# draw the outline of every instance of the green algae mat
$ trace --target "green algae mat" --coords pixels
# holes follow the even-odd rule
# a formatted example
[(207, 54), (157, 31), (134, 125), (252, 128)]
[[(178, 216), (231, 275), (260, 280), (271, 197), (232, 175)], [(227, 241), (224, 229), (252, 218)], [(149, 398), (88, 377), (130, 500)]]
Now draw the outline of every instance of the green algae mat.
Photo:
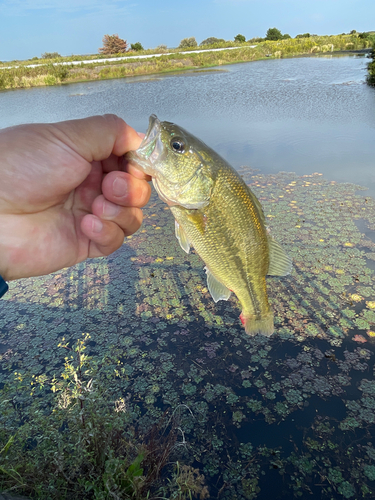
[[(168, 208), (154, 194), (145, 211), (143, 227), (109, 258), (93, 260), (48, 276), (11, 282), (10, 293), (0, 302), (1, 428), (10, 434), (25, 421), (25, 416), (15, 418), (6, 408), (10, 401), (19, 414), (34, 406), (36, 397), (45, 402), (67, 364), (67, 351), (84, 337), (87, 353), (99, 366), (94, 383), (108, 389), (102, 393), (112, 411), (123, 409), (143, 434), (168, 413), (179, 416), (175, 424), (176, 440), (169, 460), (193, 467), (202, 487), (192, 490), (192, 497), (226, 499), (375, 498), (375, 390), (374, 367), (375, 321), (375, 201), (357, 186), (326, 181), (320, 173), (299, 177), (292, 173), (264, 175), (242, 166), (241, 175), (261, 201), (271, 232), (293, 258), (294, 270), (287, 278), (267, 278), (270, 302), (275, 314), (275, 334), (269, 339), (259, 335), (253, 338), (246, 335), (239, 320), (240, 312), (236, 298), (215, 304), (208, 293), (203, 263), (195, 253), (185, 255), (174, 236), (174, 220)], [(186, 498), (181, 494), (165, 498)]]

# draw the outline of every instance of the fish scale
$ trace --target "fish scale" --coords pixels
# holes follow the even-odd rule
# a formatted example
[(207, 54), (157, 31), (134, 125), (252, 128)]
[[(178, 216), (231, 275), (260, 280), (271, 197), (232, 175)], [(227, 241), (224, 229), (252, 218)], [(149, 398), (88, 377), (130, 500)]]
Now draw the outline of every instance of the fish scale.
[(265, 276), (269, 274), (282, 276), (290, 273), (292, 267), (291, 260), (267, 232), (263, 212), (259, 201), (235, 170), (214, 151), (194, 136), (175, 124), (168, 122), (160, 122), (155, 115), (151, 115), (147, 133), (138, 150), (127, 154), (127, 158), (152, 177), (154, 185), (161, 199), (169, 205), (176, 222), (176, 236), (183, 250), (188, 252), (192, 245), (206, 265), (207, 281), (208, 288), (214, 300), (228, 300), (231, 292), (235, 293), (239, 300), (242, 308), (240, 317), (247, 333), (253, 335), (259, 333), (269, 336), (274, 332), (273, 315), (268, 302)]
[(269, 314), (270, 310), (267, 297), (265, 277), (269, 266), (267, 233), (260, 221), (260, 216), (256, 207), (249, 196), (249, 190), (237, 173), (227, 166), (220, 169), (216, 181), (208, 206), (202, 209), (194, 210), (189, 210), (176, 206), (170, 208), (177, 221), (184, 229), (197, 252), (215, 277), (237, 296), (243, 309), (242, 313), (244, 317), (254, 316), (258, 321), (263, 316)]

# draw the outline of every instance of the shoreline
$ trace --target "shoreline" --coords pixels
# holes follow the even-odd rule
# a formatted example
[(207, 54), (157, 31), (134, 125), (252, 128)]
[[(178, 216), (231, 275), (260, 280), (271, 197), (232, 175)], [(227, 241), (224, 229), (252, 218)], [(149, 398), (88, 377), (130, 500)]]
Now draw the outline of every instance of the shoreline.
[[(255, 46), (231, 47), (219, 49), (188, 51), (164, 54), (157, 54), (145, 56), (130, 56), (124, 63), (124, 58), (114, 58), (110, 60), (98, 60), (74, 61), (34, 65), (9, 67), (0, 69), (0, 91), (12, 90), (44, 86), (52, 86), (138, 76), (147, 76), (164, 75), (168, 73), (177, 73), (201, 70), (228, 65), (270, 59), (276, 59), (296, 57), (307, 57), (325, 55), (339, 56), (346, 55), (364, 55), (371, 52), (371, 48), (366, 46), (366, 42), (357, 43), (357, 48), (353, 42), (347, 42), (348, 36), (342, 37), (318, 37), (322, 40), (314, 40), (306, 39), (297, 41), (293, 39), (276, 42), (264, 42)], [(327, 44), (327, 39), (336, 38), (335, 43)]]

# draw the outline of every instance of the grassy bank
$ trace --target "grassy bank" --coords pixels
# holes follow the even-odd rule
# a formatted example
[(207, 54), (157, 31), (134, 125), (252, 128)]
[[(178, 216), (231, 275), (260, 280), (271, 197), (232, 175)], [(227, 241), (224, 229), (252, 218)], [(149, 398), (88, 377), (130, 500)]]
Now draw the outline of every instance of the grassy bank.
[(375, 43), (374, 41), (371, 55), (372, 59), (368, 66), (368, 71), (367, 82), (370, 86), (374, 86), (375, 88)]
[[(89, 81), (139, 75), (143, 75), (198, 68), (258, 60), (266, 57), (278, 58), (309, 54), (327, 53), (336, 51), (361, 49), (370, 47), (370, 41), (361, 39), (355, 35), (314, 37), (282, 40), (273, 42), (269, 41), (263, 42), (252, 48), (246, 43), (239, 49), (216, 52), (204, 52), (187, 54), (182, 51), (174, 51), (172, 54), (145, 60), (134, 55), (134, 60), (128, 61), (123, 61), (83, 63), (79, 65), (54, 65), (53, 62), (72, 62), (72, 58), (62, 58), (48, 61), (38, 60), (42, 64), (34, 68), (26, 67), (26, 62), (17, 62), (17, 66), (6, 68), (4, 63), (0, 72), (0, 89), (24, 88), (82, 81)], [(208, 48), (219, 48), (218, 44)], [(100, 59), (97, 55), (91, 57)], [(152, 51), (143, 51), (144, 54)]]

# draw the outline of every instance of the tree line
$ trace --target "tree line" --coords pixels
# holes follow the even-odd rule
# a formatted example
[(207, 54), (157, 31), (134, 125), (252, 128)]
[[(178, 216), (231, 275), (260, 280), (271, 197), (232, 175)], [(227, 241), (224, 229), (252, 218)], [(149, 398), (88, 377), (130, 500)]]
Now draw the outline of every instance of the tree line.
[[(127, 40), (120, 38), (118, 34), (109, 35), (105, 34), (102, 40), (103, 45), (98, 49), (100, 54), (107, 55), (121, 54), (128, 52), (136, 52), (145, 50), (141, 42), (136, 42), (129, 45)], [(260, 43), (264, 41), (276, 41), (280, 40), (291, 39), (291, 37), (288, 33), (283, 34), (277, 27), (268, 29), (264, 38), (260, 37), (255, 37), (247, 40), (243, 34), (237, 34), (234, 38), (234, 42), (241, 44), (244, 43)], [(189, 37), (181, 40), (178, 48), (184, 49), (189, 48), (194, 48), (198, 47), (198, 43), (195, 37)], [(213, 37), (208, 37), (199, 44), (200, 47), (217, 44), (227, 43), (227, 41), (221, 38)], [(356, 36), (362, 39), (370, 39), (375, 37), (372, 33), (364, 32), (363, 33), (353, 30), (348, 34)], [(41, 55), (41, 59), (54, 59), (62, 57), (58, 52), (46, 52)], [(318, 35), (307, 33), (296, 35), (296, 39), (313, 37)], [(167, 51), (166, 45), (160, 45), (155, 49), (162, 53)], [(36, 60), (39, 58), (35, 57), (30, 60)], [(341, 34), (346, 36), (346, 33)]]

